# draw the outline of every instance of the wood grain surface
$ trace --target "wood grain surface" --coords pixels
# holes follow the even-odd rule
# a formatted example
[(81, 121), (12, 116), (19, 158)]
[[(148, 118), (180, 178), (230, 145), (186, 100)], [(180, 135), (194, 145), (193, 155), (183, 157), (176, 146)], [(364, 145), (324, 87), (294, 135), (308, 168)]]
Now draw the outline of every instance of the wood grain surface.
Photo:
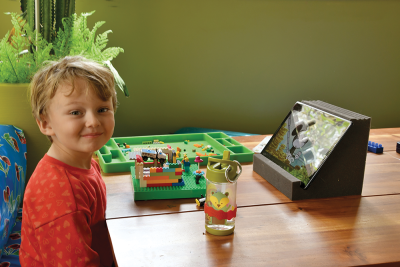
[(200, 211), (107, 220), (116, 259), (119, 267), (130, 266), (278, 266), (349, 266), (400, 262), (400, 195), (389, 195), (387, 196), (361, 197), (348, 197), (300, 201), (289, 203), (239, 208), (234, 234), (227, 236), (214, 236), (205, 232), (204, 223), (204, 213)]

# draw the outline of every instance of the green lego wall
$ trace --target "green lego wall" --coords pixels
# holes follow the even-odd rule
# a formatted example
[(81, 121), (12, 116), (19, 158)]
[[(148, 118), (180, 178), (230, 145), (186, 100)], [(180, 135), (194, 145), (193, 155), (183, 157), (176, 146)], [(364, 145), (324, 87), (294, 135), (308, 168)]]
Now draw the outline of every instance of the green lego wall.
[[(398, 110), (400, 95), (400, 15), (400, 1), (310, 1), (208, 0), (198, 1), (176, 0), (78, 0), (76, 4), (78, 13), (97, 10), (89, 19), (89, 26), (100, 20), (106, 21), (99, 32), (110, 29), (114, 32), (109, 35), (109, 45), (122, 47), (126, 50), (112, 62), (128, 86), (131, 96), (126, 98), (119, 92), (120, 106), (116, 115), (116, 126), (114, 136), (152, 135), (172, 133), (183, 127), (197, 127), (263, 134), (274, 132), (296, 100), (320, 100), (372, 117), (372, 128), (399, 127)], [(19, 1), (2, 0), (0, 16), (0, 37), (11, 27), (10, 18), (2, 12), (19, 10)]]

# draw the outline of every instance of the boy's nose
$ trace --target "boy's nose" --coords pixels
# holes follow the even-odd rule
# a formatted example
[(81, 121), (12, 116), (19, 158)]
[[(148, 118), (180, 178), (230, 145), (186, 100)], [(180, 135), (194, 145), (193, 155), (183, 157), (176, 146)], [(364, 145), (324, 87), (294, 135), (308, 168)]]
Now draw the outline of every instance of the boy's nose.
[(89, 112), (85, 115), (87, 115), (86, 126), (87, 127), (97, 127), (101, 124), (100, 123), (97, 113), (95, 114), (91, 112)]

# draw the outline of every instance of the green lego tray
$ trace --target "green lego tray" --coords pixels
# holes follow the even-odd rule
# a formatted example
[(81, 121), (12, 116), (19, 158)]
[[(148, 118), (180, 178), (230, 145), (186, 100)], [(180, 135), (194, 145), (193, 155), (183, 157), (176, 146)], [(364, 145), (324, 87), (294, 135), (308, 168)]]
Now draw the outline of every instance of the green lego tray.
[[(211, 132), (209, 133), (177, 134), (167, 135), (148, 136), (126, 137), (118, 137), (112, 138), (99, 150), (95, 152), (99, 159), (99, 163), (104, 173), (129, 172), (131, 166), (134, 166), (135, 161), (129, 159), (129, 154), (123, 152), (124, 147), (117, 146), (118, 142), (121, 146), (124, 142), (129, 145), (132, 151), (136, 148), (156, 148), (165, 147), (169, 145), (176, 151), (178, 146), (181, 150), (180, 156), (176, 159), (182, 161), (184, 152), (186, 153), (191, 164), (197, 164), (194, 161), (197, 152), (203, 154), (207, 153), (207, 155), (212, 152), (204, 151), (200, 148), (195, 147), (194, 144), (203, 144), (203, 148), (209, 144), (217, 155), (211, 157), (222, 159), (223, 152), (226, 150), (230, 151), (230, 159), (239, 161), (240, 163), (253, 161), (253, 151), (240, 144), (238, 141), (221, 132)], [(207, 164), (209, 156), (200, 156), (203, 161), (201, 164), (203, 166)], [(156, 144), (152, 142), (159, 139), (164, 144)], [(192, 152), (194, 148), (196, 152)], [(186, 139), (189, 142), (185, 143)]]
[(135, 166), (131, 167), (131, 171), (132, 183), (134, 191), (134, 200), (144, 200), (167, 199), (190, 198), (199, 198), (206, 195), (206, 181), (204, 177), (199, 180), (199, 184), (196, 184), (195, 177), (192, 173), (198, 169), (197, 163), (196, 165), (190, 165), (190, 173), (182, 172), (182, 178), (186, 184), (183, 186), (177, 186), (155, 187), (140, 187), (140, 180), (135, 178)]

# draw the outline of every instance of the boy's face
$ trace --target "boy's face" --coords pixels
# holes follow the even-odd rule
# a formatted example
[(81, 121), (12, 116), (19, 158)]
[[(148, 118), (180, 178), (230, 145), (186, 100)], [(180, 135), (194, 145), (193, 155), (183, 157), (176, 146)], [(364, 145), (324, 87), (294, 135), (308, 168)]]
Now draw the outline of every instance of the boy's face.
[(75, 91), (69, 96), (72, 86), (67, 83), (62, 83), (58, 88), (54, 97), (50, 100), (46, 110), (46, 115), (39, 124), (41, 131), (52, 138), (52, 146), (56, 146), (57, 150), (62, 153), (67, 153), (71, 155), (77, 155), (80, 153), (86, 153), (90, 154), (99, 149), (110, 139), (113, 133), (115, 123), (113, 106), (111, 98), (106, 101), (101, 100), (92, 89), (86, 90), (88, 85), (83, 79), (79, 78), (75, 80)]

